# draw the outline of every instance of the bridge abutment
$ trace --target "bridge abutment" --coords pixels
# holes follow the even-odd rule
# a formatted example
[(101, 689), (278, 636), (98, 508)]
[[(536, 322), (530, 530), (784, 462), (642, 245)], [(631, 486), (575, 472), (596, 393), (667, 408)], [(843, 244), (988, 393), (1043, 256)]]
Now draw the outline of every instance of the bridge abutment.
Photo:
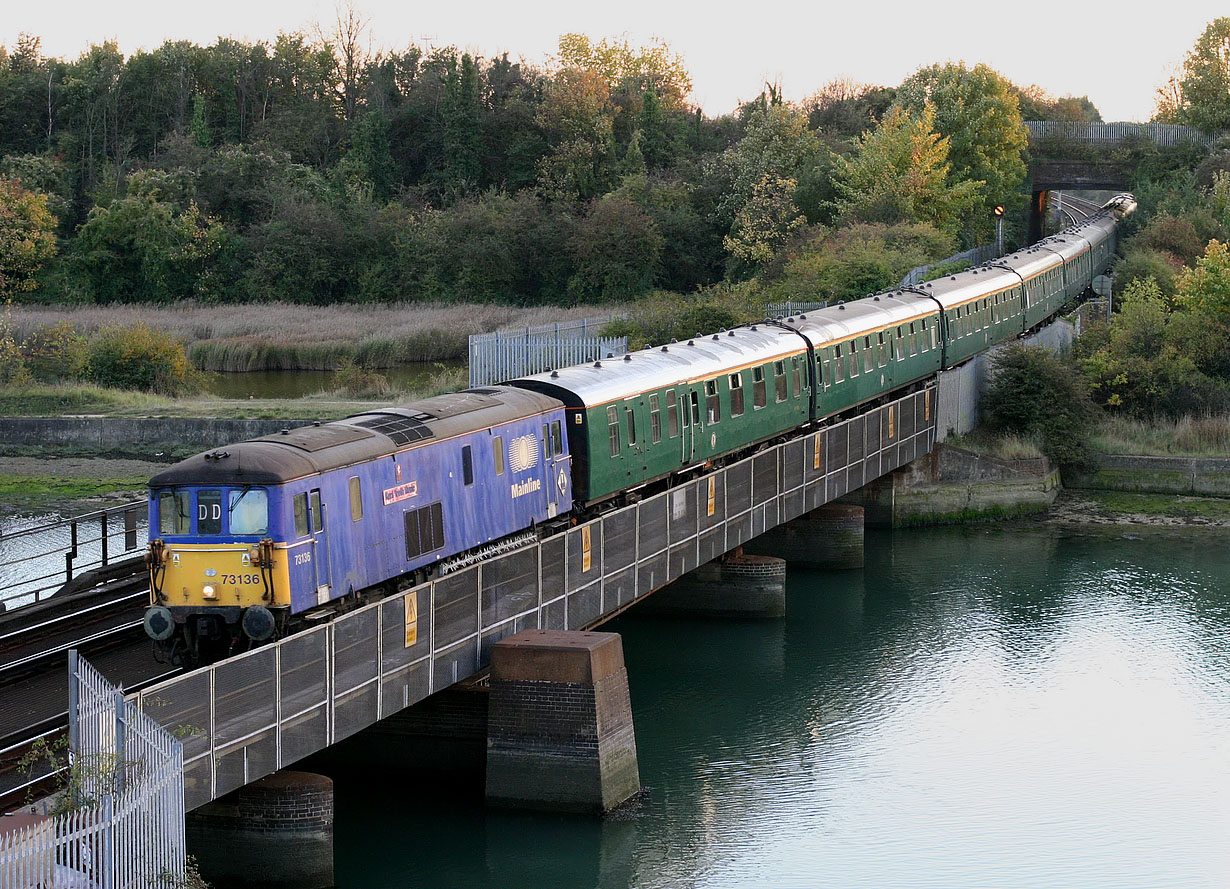
[(218, 800), (186, 814), (188, 852), (195, 857), (204, 879), (215, 889), (247, 887), (293, 887), (297, 889), (325, 889), (334, 885), (333, 854), (333, 782), (325, 776), (304, 772), (280, 771), (247, 785)]
[(755, 554), (778, 556), (788, 563), (810, 564), (839, 569), (854, 569), (864, 567), (864, 507), (843, 503), (829, 503), (774, 528), (747, 544), (746, 549)]
[(741, 549), (703, 565), (650, 596), (638, 608), (655, 613), (777, 618), (786, 614), (786, 596), (785, 592), (786, 560), (777, 557), (745, 554)]
[(612, 810), (641, 790), (629, 689), (620, 635), (611, 633), (526, 630), (497, 642), (492, 649), (487, 745), (486, 797), (489, 805), (598, 813)]

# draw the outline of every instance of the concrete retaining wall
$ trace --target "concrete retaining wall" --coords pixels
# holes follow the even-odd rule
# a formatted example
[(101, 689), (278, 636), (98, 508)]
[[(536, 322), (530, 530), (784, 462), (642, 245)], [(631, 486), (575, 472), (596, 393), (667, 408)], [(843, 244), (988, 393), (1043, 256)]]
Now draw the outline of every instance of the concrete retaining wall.
[(1074, 474), (1065, 480), (1066, 487), (1136, 492), (1230, 497), (1230, 459), (1220, 458), (1165, 457), (1119, 455), (1104, 455), (1099, 458), (1097, 468), (1089, 473)]
[(0, 418), (0, 445), (63, 447), (147, 457), (160, 451), (185, 450), (197, 451), (278, 432), (284, 428), (301, 426), (311, 422), (302, 420), (251, 419), (138, 418), (71, 417), (49, 418)]

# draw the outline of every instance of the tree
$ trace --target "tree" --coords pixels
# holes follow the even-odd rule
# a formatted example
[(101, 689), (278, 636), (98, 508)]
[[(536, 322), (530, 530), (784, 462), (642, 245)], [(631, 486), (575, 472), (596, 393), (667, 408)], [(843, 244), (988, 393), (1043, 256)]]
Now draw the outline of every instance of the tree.
[(561, 67), (595, 72), (605, 83), (609, 94), (618, 92), (630, 96), (640, 96), (651, 89), (667, 110), (684, 110), (692, 84), (683, 59), (665, 43), (655, 39), (649, 46), (633, 49), (627, 41), (620, 42), (604, 39), (594, 43), (587, 35), (571, 33), (560, 36), (558, 57)]
[(1219, 17), (1208, 25), (1186, 57), (1181, 76), (1173, 79), (1158, 92), (1158, 119), (1195, 126), (1210, 132), (1230, 127), (1230, 17)]
[(838, 79), (827, 84), (802, 103), (808, 114), (810, 127), (835, 140), (852, 139), (878, 124), (893, 103), (896, 91), (888, 88), (859, 83), (846, 79)]
[(463, 54), (459, 67), (451, 65), (446, 83), (445, 102), (442, 110), (443, 122), (443, 146), (444, 154), (443, 171), (446, 187), (454, 191), (476, 186), (482, 174), (480, 153), (481, 147), (479, 79), (475, 60), (468, 54)]
[(47, 196), (26, 191), (16, 180), (0, 179), (0, 299), (8, 299), (18, 293), (34, 290), (37, 286), (36, 277), (43, 266), (56, 253), (55, 218), (48, 209)]
[(966, 227), (974, 238), (989, 235), (992, 224), (990, 207), (1009, 202), (1016, 197), (1027, 172), (1023, 156), (1028, 143), (1028, 133), (1022, 122), (1014, 86), (990, 67), (980, 63), (971, 70), (960, 64), (949, 63), (922, 68), (898, 87), (896, 99), (898, 105), (915, 115), (921, 114), (928, 104), (934, 108), (934, 129), (949, 142), (948, 161), (951, 165), (951, 181), (983, 182), (982, 201), (987, 213), (970, 220)]
[(791, 234), (806, 224), (805, 218), (794, 202), (793, 197), (797, 187), (797, 181), (766, 174), (755, 186), (751, 197), (737, 212), (730, 234), (723, 239), (723, 245), (735, 260), (747, 267), (761, 266), (768, 262)]
[(912, 116), (900, 107), (894, 108), (874, 131), (863, 134), (858, 140), (853, 158), (838, 158), (835, 186), (839, 196), (837, 209), (848, 219), (891, 224), (902, 222), (928, 222), (943, 232), (956, 233), (980, 200), (982, 181), (954, 181), (949, 164), (949, 140), (934, 131), (934, 109), (927, 104), (918, 116)]
[(663, 241), (652, 219), (632, 202), (616, 197), (607, 197), (594, 202), (573, 237), (570, 249), (577, 269), (570, 282), (570, 291), (581, 299), (625, 300), (641, 295), (650, 289), (657, 273)]
[(1204, 255), (1197, 260), (1194, 268), (1187, 269), (1176, 279), (1176, 302), (1181, 307), (1204, 316), (1211, 322), (1222, 325), (1230, 325), (1230, 250), (1220, 241), (1214, 240), (1209, 243)]

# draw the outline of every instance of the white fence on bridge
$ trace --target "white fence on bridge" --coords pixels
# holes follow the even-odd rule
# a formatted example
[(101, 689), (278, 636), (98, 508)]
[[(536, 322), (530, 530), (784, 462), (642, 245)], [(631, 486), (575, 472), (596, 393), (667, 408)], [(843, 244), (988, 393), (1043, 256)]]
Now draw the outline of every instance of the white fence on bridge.
[(0, 836), (0, 888), (29, 889), (52, 887), (89, 887), (93, 889), (143, 889), (157, 885), (181, 886), (185, 873), (183, 753), (180, 742), (134, 704), (74, 651), (69, 660), (70, 776), (63, 793), (76, 800), (73, 808)]
[(1220, 140), (1230, 134), (1224, 131), (1208, 133), (1194, 127), (1170, 124), (1122, 122), (1118, 123), (1102, 123), (1063, 121), (1025, 121), (1031, 139), (1056, 138), (1088, 144), (1117, 143), (1129, 138), (1140, 137), (1146, 138), (1163, 147), (1173, 147), (1185, 143), (1194, 143), (1210, 149)]

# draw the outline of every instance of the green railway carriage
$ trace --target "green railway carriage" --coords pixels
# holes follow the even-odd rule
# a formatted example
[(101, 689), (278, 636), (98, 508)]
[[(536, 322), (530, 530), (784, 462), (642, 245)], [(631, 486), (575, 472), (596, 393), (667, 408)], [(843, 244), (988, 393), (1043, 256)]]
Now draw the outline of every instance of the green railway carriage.
[(801, 426), (810, 420), (811, 394), (805, 341), (784, 326), (769, 322), (646, 349), (619, 357), (511, 380), (507, 385), (529, 389), (560, 399), (566, 406), (569, 446), (574, 462), (574, 497), (580, 503), (594, 503)]
[(1013, 271), (1004, 268), (983, 266), (922, 285), (913, 289), (933, 299), (941, 314), (941, 338), (943, 345), (942, 367), (948, 368), (960, 363), (985, 350), (996, 343), (1022, 333), (1021, 310), (1024, 289), (1020, 277)]
[(907, 291), (897, 291), (817, 311), (787, 321), (809, 341), (814, 351), (813, 366), (817, 397), (813, 417), (819, 419), (880, 396), (911, 382), (934, 374), (940, 367), (942, 352), (939, 308), (932, 299)]
[(1010, 325), (1006, 323), (1001, 335), (991, 341), (997, 342), (1022, 333), (1056, 312), (1067, 302), (1067, 287), (1062, 257), (1054, 251), (1042, 246), (1034, 246), (993, 261), (993, 265), (1010, 271), (1018, 275), (1023, 287), (1023, 305), (1017, 304)]

